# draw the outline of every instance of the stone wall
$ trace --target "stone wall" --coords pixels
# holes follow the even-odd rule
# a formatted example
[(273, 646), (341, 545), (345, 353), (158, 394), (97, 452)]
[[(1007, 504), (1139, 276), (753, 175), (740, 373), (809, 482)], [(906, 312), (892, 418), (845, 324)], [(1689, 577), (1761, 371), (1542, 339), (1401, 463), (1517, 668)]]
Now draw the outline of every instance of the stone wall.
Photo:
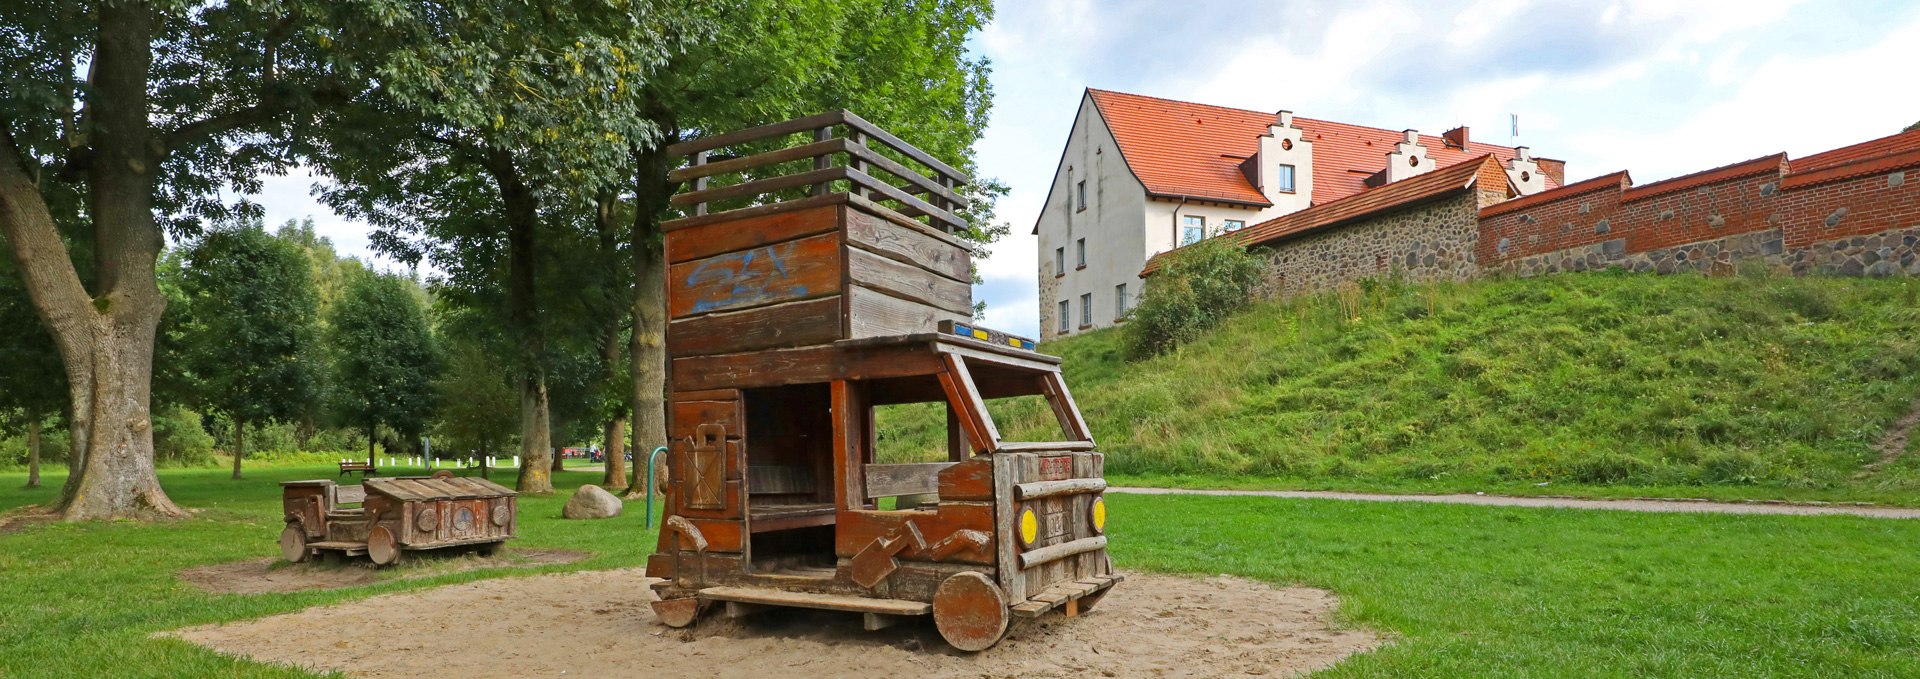
[(1479, 273), (1474, 254), (1479, 233), (1478, 214), (1480, 197), (1471, 192), (1264, 246), (1270, 266), (1266, 295), (1281, 298), (1332, 289), (1345, 282), (1384, 278), (1398, 273), (1415, 282), (1469, 279)]

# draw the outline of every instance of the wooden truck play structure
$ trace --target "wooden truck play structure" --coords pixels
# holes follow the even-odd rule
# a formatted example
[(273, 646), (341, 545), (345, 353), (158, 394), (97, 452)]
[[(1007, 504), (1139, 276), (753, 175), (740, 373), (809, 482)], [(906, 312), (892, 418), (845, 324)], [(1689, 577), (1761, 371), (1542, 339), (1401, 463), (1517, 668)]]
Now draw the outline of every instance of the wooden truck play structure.
[[(691, 161), (670, 176), (693, 187), (672, 199), (692, 214), (665, 223), (670, 453), (665, 523), (646, 569), (661, 600), (652, 605), (665, 625), (687, 626), (714, 605), (737, 617), (774, 605), (863, 613), (869, 630), (928, 613), (945, 639), (962, 650), (981, 651), (1003, 638), (1013, 617), (1035, 617), (1060, 607), (1071, 617), (1093, 606), (1117, 581), (1106, 552), (1103, 460), (1060, 374), (1059, 359), (1036, 352), (1034, 342), (972, 325), (970, 247), (951, 233), (968, 227), (953, 211), (965, 207), (962, 173), (844, 110), (686, 142), (668, 150)], [(875, 464), (875, 406), (940, 402), (946, 408), (948, 460), (930, 463)], [(1024, 396), (1042, 399), (1063, 430), (1057, 441), (1006, 442), (988, 411), (987, 401)]]
[(516, 492), (483, 479), (456, 477), (443, 470), (429, 477), (368, 478), (359, 486), (340, 486), (330, 479), (282, 482), (285, 526), (279, 541), (284, 559), (299, 563), (321, 554), (365, 555), (381, 567), (398, 562), (408, 552), (466, 547), (491, 556), (505, 540), (514, 539), (517, 526)]

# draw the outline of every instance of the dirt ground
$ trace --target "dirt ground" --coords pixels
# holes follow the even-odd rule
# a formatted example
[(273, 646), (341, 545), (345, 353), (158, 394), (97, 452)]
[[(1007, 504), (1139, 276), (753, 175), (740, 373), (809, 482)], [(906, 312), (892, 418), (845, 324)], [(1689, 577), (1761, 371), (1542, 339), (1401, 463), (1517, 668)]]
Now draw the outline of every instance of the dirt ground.
[(871, 633), (863, 631), (857, 615), (779, 609), (737, 622), (714, 612), (693, 628), (675, 631), (657, 623), (647, 602), (654, 599), (641, 569), (627, 569), (490, 580), (373, 598), (255, 620), (180, 630), (167, 634), (229, 654), (370, 678), (456, 677), (702, 677), (752, 679), (824, 677), (1187, 677), (1292, 676), (1323, 668), (1383, 642), (1367, 630), (1334, 628), (1329, 620), (1338, 601), (1327, 591), (1300, 587), (1282, 588), (1230, 577), (1194, 579), (1152, 575), (1132, 575), (1093, 610), (1074, 620), (1056, 614), (1018, 623), (1005, 641), (980, 654), (962, 654), (945, 645), (928, 619)]
[(508, 548), (495, 557), (485, 558), (468, 554), (445, 556), (419, 556), (393, 568), (376, 570), (372, 563), (363, 558), (342, 563), (313, 562), (290, 564), (277, 557), (210, 565), (185, 570), (180, 573), (181, 579), (211, 593), (226, 594), (274, 593), (347, 587), (369, 584), (384, 579), (411, 579), (484, 568), (519, 568), (570, 563), (588, 557), (586, 553), (555, 550), (525, 550)]

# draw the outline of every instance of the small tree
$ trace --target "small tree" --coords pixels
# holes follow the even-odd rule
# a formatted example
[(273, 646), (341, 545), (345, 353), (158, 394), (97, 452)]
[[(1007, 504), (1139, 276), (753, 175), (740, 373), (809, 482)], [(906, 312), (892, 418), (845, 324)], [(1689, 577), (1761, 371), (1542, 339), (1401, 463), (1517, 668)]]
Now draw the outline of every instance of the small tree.
[[(484, 458), (506, 448), (518, 430), (518, 396), (509, 379), (510, 375), (501, 369), (497, 360), (476, 343), (465, 342), (450, 348), (447, 368), (437, 381), (437, 389), (443, 404), (438, 413), (436, 431), (459, 449), (472, 450)], [(482, 465), (482, 477), (490, 476), (490, 468)]]
[(233, 422), (233, 479), (240, 479), (248, 429), (252, 425), (295, 420), (317, 395), (317, 370), (307, 359), (315, 333), (317, 298), (305, 253), (296, 246), (268, 235), (257, 222), (212, 230), (192, 244), (180, 282), (188, 302), (182, 320), (184, 363), (198, 400), (208, 410)]
[(1231, 238), (1211, 238), (1165, 253), (1157, 270), (1148, 281), (1140, 303), (1132, 312), (1124, 331), (1124, 346), (1128, 356), (1137, 359), (1155, 356), (1193, 339), (1248, 305), (1254, 290), (1264, 276), (1265, 264), (1262, 258)]
[(417, 442), (436, 406), (434, 383), (440, 367), (426, 312), (414, 282), (388, 274), (365, 272), (352, 276), (328, 320), (329, 342), (333, 349), (333, 389), (336, 409), (342, 419), (362, 428), (368, 435), (368, 461), (373, 460), (377, 426), (386, 425), (406, 440)]

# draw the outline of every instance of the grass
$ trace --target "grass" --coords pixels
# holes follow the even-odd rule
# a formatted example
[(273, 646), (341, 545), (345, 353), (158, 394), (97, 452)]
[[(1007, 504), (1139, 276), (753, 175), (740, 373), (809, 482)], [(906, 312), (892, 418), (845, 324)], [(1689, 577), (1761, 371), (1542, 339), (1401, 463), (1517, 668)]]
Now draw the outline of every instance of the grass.
[[(1328, 588), (1342, 596), (1342, 624), (1363, 625), (1394, 637), (1394, 643), (1316, 677), (1899, 677), (1920, 675), (1920, 597), (1914, 596), (1913, 573), (1920, 572), (1920, 522), (1836, 517), (1714, 516), (1238, 498), (1112, 495), (1111, 552), (1122, 569), (1240, 576)], [(330, 476), (325, 467), (260, 467), (246, 481), (230, 481), (221, 470), (165, 470), (161, 476), (172, 496), (201, 511), (195, 519), (175, 522), (35, 526), (0, 535), (0, 677), (135, 676), (311, 677), (302, 671), (223, 657), (187, 643), (150, 638), (151, 633), (190, 625), (246, 619), (377, 594), (493, 577), (637, 565), (653, 543), (637, 512), (609, 521), (563, 522), (556, 518), (565, 494), (525, 499), (520, 547), (585, 550), (596, 555), (581, 563), (523, 571), (471, 571), (323, 592), (245, 595), (209, 595), (175, 579), (181, 568), (275, 555), (278, 480)], [(22, 491), (20, 474), (0, 474), (0, 509), (47, 500), (51, 490)], [(567, 488), (594, 480), (594, 474), (568, 471), (557, 482)]]
[[(621, 567), (641, 564), (654, 547), (653, 532), (643, 527), (642, 507), (636, 502), (622, 517), (594, 522), (561, 521), (558, 517), (568, 492), (522, 498), (520, 536), (510, 547), (579, 550), (595, 556), (572, 564), (508, 570), (478, 570), (401, 580), (418, 572), (385, 573), (383, 581), (366, 587), (292, 594), (212, 595), (176, 579), (177, 571), (195, 566), (276, 555), (281, 510), (278, 481), (336, 477), (333, 465), (297, 467), (255, 465), (241, 482), (230, 479), (230, 468), (162, 470), (163, 485), (178, 504), (201, 511), (191, 520), (153, 524), (130, 522), (42, 525), (0, 534), (0, 677), (244, 676), (249, 677), (311, 677), (310, 673), (230, 659), (182, 642), (148, 638), (152, 632), (194, 625), (258, 617), (347, 599), (506, 575)], [(64, 479), (64, 469), (50, 470), (41, 489), (23, 490), (25, 474), (0, 473), (0, 510), (50, 502)], [(569, 491), (582, 484), (599, 482), (600, 472), (557, 473), (554, 484)]]
[[(1261, 304), (1175, 352), (1139, 362), (1123, 360), (1119, 330), (1101, 331), (1042, 345), (1059, 356), (1115, 478), (1199, 485), (1427, 492), (1487, 492), (1850, 500), (1920, 505), (1920, 464), (1904, 459), (1864, 479), (1854, 479), (1886, 426), (1920, 399), (1920, 279), (1644, 276), (1599, 273), (1416, 286), (1373, 284), (1285, 303)], [(883, 435), (904, 458), (938, 453), (944, 422), (937, 410), (924, 408), (885, 419)], [(1059, 435), (1050, 415), (1038, 408), (1005, 406), (995, 409), (1002, 431), (1027, 439)]]

